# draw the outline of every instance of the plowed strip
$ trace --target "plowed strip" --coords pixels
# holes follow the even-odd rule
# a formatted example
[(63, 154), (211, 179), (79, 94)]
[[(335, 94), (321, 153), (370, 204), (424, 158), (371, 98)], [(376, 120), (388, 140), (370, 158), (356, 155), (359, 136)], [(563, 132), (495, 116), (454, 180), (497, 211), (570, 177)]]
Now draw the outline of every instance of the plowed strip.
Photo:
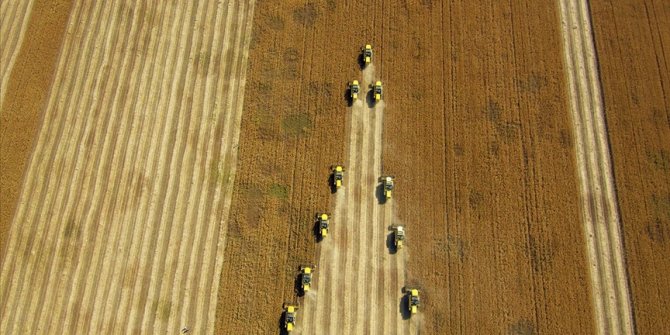
[(573, 128), (582, 196), (582, 216), (589, 253), (591, 281), (598, 332), (602, 334), (634, 334), (631, 307), (626, 276), (616, 195), (613, 182), (608, 140), (604, 120), (601, 90), (600, 86), (587, 1), (573, 0), (561, 0), (560, 5), (565, 58), (568, 72)]
[(9, 239), (10, 248), (0, 276), (0, 295), (3, 301), (0, 333), (139, 333), (176, 333), (186, 328), (195, 333), (212, 332), (226, 227), (235, 169), (250, 33), (254, 2), (208, 1), (176, 4), (138, 3), (119, 0), (103, 2), (76, 1), (72, 14), (72, 21), (62, 50), (44, 120)]

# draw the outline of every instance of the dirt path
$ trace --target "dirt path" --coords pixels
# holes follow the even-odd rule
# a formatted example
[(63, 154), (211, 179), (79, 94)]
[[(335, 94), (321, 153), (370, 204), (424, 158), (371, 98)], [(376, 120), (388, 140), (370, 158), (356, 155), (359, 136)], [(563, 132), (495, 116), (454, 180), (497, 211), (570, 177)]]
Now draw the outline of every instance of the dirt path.
[[(317, 284), (313, 293), (308, 294), (304, 301), (303, 310), (304, 319), (299, 321), (301, 331), (305, 334), (363, 334), (368, 333), (405, 334), (409, 332), (409, 326), (399, 308), (402, 287), (404, 283), (407, 250), (391, 255), (387, 246), (387, 228), (392, 224), (393, 212), (393, 200), (380, 205), (377, 179), (382, 173), (382, 134), (384, 106), (383, 101), (375, 106), (368, 101), (369, 97), (366, 93), (360, 100), (354, 102), (350, 110), (349, 156), (345, 184), (336, 196), (331, 235), (321, 245)], [(362, 88), (365, 93), (369, 91), (368, 86), (376, 81), (374, 65), (370, 65), (363, 71)]]
[(15, 218), (24, 227), (10, 230), (8, 251), (0, 278), (0, 293), (3, 303), (0, 327), (3, 333), (65, 332), (69, 333), (178, 332), (185, 328), (198, 333), (212, 332), (231, 193), (235, 171), (253, 3), (207, 1), (169, 5), (147, 4), (132, 5), (124, 1), (91, 2), (77, 1), (72, 9), (71, 20), (79, 24), (69, 26), (37, 143)]
[(573, 0), (561, 0), (560, 8), (566, 64), (569, 76), (570, 95), (578, 168), (582, 194), (583, 207), (582, 218), (587, 239), (590, 262), (592, 293), (597, 323), (598, 332), (602, 334), (633, 334), (632, 312), (623, 255), (619, 217), (612, 173), (599, 78), (587, 1)]

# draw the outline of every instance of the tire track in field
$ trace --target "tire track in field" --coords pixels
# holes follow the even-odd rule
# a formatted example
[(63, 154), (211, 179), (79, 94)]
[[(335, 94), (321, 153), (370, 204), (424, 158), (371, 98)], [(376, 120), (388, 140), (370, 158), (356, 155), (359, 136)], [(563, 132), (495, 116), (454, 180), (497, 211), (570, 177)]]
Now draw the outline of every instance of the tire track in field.
[(634, 334), (633, 319), (626, 273), (616, 196), (613, 181), (609, 149), (596, 57), (587, 0), (560, 0), (560, 8), (565, 62), (567, 67), (571, 107), (578, 167), (583, 204), (582, 215), (589, 254), (592, 295), (599, 334)]
[(16, 0), (14, 1), (6, 1), (0, 2), (0, 106), (2, 106), (4, 101), (4, 97), (15, 60), (19, 53), (30, 18), (31, 11), (33, 6), (34, 0)]
[[(345, 175), (345, 187), (338, 191), (331, 234), (322, 242), (319, 259), (318, 285), (303, 303), (304, 320), (298, 320), (299, 330), (304, 329), (304, 334), (378, 334), (407, 334), (409, 330), (408, 322), (403, 319), (398, 307), (401, 296), (400, 291), (405, 279), (405, 250), (395, 255), (390, 255), (386, 246), (387, 229), (392, 223), (393, 201), (380, 205), (376, 195), (378, 184), (377, 178), (382, 174), (382, 141), (384, 101), (373, 106), (367, 104), (367, 94), (361, 94), (362, 99), (355, 102), (350, 110), (349, 151), (348, 169)], [(369, 86), (376, 80), (373, 64), (363, 71), (362, 92), (368, 92)]]
[(41, 129), (16, 217), (23, 227), (9, 233), (11, 250), (1, 268), (0, 293), (3, 301), (0, 333), (47, 331), (71, 333), (178, 332), (184, 327), (198, 333), (212, 332), (223, 249), (235, 167), (254, 2), (210, 1), (166, 5), (119, 0), (106, 2), (76, 1), (70, 18), (78, 25), (69, 25)]

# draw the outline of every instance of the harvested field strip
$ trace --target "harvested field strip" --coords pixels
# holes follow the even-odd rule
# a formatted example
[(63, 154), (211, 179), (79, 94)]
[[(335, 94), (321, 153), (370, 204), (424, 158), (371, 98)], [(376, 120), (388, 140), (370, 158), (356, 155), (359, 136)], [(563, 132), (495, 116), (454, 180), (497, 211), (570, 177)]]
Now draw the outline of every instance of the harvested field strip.
[(34, 0), (17, 0), (13, 1), (4, 1), (0, 3), (0, 106), (2, 105), (13, 65), (20, 50), (26, 28), (28, 24)]
[(670, 2), (662, 0), (589, 0), (597, 51), (599, 69), (604, 98), (604, 110), (609, 137), (620, 216), (624, 238), (625, 254), (633, 312), (635, 332), (639, 334), (664, 334), (668, 332), (667, 320), (670, 307), (670, 282), (667, 275), (670, 271), (670, 186)]
[[(355, 101), (350, 109), (350, 126), (348, 146), (349, 156), (346, 163), (345, 184), (336, 197), (332, 232), (321, 244), (319, 261), (318, 284), (314, 291), (308, 294), (303, 307), (305, 316), (298, 328), (305, 334), (363, 334), (367, 333), (408, 334), (410, 327), (400, 308), (401, 289), (404, 284), (407, 249), (391, 256), (385, 231), (392, 224), (393, 200), (383, 205), (377, 179), (382, 173), (382, 134), (384, 107), (383, 101), (373, 106), (369, 94), (361, 94), (361, 100)], [(362, 88), (365, 93), (376, 78), (373, 63), (363, 71)]]
[[(72, 5), (73, 0), (55, 0), (51, 1), (39, 1), (30, 6), (30, 12), (21, 12), (18, 7), (14, 17), (3, 17), (12, 11), (6, 7), (21, 4), (28, 4), (24, 1), (4, 1), (0, 3), (2, 19), (1, 24), (11, 23), (21, 25), (21, 32), (12, 30), (19, 27), (9, 27), (9, 32), (0, 32), (1, 45), (0, 52), (12, 52), (8, 59), (3, 57), (0, 61), (0, 75), (4, 76), (0, 89), (0, 177), (0, 193), (2, 197), (0, 204), (0, 259), (4, 258), (10, 226), (14, 216), (26, 169), (27, 169), (54, 75), (59, 53)], [(27, 34), (31, 38), (24, 38)]]
[(73, 24), (69, 26), (46, 111), (10, 235), (8, 250), (0, 278), (0, 296), (4, 302), (0, 327), (3, 333), (63, 332), (68, 333), (178, 332), (185, 328), (200, 334), (212, 331), (227, 222), (227, 216), (234, 177), (251, 22), (255, 2), (179, 2), (173, 5), (120, 1), (96, 2), (76, 1), (71, 16)]
[(589, 11), (587, 1), (577, 0), (561, 0), (560, 5), (564, 46), (565, 63), (568, 73), (572, 116), (578, 167), (582, 194), (582, 215), (589, 253), (591, 281), (598, 332), (602, 334), (634, 334), (632, 313), (625, 265), (623, 255), (623, 247), (616, 195), (613, 180), (606, 126), (604, 122), (604, 112)]

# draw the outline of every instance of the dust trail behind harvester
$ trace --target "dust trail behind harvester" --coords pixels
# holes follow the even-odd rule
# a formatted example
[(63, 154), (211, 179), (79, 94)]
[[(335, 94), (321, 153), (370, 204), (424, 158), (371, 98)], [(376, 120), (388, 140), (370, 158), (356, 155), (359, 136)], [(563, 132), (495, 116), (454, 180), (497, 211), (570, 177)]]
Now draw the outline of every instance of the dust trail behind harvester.
[(382, 175), (382, 141), (384, 102), (374, 103), (374, 97), (369, 93), (371, 84), (377, 80), (374, 64), (369, 64), (362, 74), (360, 99), (354, 102), (350, 108), (348, 149), (349, 157), (346, 166), (344, 186), (337, 194), (331, 224), (331, 234), (322, 242), (317, 275), (317, 285), (313, 288), (317, 297), (304, 300), (302, 329), (304, 334), (405, 334), (409, 333), (409, 322), (404, 320), (399, 309), (405, 276), (405, 250), (391, 256), (387, 244), (388, 227), (392, 224), (393, 200), (385, 203), (378, 198), (378, 177)]

